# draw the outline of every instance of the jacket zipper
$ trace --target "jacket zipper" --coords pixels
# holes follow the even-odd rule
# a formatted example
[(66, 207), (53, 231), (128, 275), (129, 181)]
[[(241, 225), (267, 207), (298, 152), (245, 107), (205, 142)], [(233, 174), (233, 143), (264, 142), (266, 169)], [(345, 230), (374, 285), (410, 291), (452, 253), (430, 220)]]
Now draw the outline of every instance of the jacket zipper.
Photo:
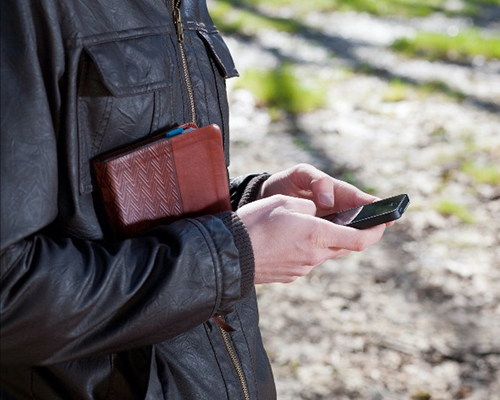
[(184, 46), (184, 33), (182, 25), (182, 20), (180, 6), (181, 0), (172, 0), (172, 5), (174, 21), (180, 52), (183, 70), (184, 77), (187, 88), (190, 104), (191, 112), (191, 116), (192, 122), (196, 123), (196, 114), (194, 98), (192, 85), (188, 69), (186, 56)]
[[(196, 122), (196, 114), (194, 98), (192, 86), (188, 69), (184, 46), (184, 33), (182, 25), (182, 20), (180, 6), (181, 0), (172, 0), (172, 5), (175, 28), (176, 28), (176, 33), (178, 40), (185, 81), (186, 84), (190, 102), (192, 122)], [(243, 392), (245, 400), (250, 400), (247, 383), (240, 363), (230, 341), (229, 335), (223, 326), (226, 322), (222, 320), (222, 323), (216, 321), (222, 336), (223, 340), (232, 362), (237, 372)]]
[(230, 341), (229, 335), (220, 325), (219, 327), (220, 331), (224, 342), (233, 364), (237, 372), (240, 381), (244, 396), (245, 400), (250, 400), (247, 383), (240, 363)]

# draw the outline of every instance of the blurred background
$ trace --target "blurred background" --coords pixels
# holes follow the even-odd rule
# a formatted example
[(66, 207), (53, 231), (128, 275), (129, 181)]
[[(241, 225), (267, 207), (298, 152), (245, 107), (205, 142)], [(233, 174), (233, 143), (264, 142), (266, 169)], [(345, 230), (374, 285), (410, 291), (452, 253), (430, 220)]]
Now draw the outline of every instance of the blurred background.
[(228, 81), (231, 112), (232, 175), (254, 172), (275, 172), (304, 161), (380, 197), (408, 192), (412, 202), (404, 217), (388, 230), (382, 242), (365, 251), (319, 266), (308, 276), (288, 285), (271, 285), (258, 287), (262, 331), (275, 375), (280, 400), (359, 399), (466, 399), (489, 400), (500, 399), (500, 0), (210, 0), (209, 7), (214, 20), (230, 48), (241, 77)]

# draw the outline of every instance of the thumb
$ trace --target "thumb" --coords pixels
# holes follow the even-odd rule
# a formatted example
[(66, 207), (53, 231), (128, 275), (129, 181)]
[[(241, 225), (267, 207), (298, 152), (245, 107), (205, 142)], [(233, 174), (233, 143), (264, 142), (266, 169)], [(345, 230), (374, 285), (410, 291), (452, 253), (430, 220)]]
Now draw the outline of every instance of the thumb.
[(335, 179), (313, 166), (306, 164), (302, 164), (297, 167), (295, 178), (298, 180), (298, 186), (305, 190), (312, 192), (312, 198), (317, 207), (323, 209), (331, 209), (334, 205), (334, 195)]

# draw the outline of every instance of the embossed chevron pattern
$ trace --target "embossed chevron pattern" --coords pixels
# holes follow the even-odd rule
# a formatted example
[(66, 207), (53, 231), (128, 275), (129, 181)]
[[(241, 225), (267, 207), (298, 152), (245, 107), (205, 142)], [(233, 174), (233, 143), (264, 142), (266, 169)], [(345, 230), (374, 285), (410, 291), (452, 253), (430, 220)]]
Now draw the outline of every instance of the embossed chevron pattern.
[(102, 164), (101, 173), (97, 173), (102, 183), (106, 188), (107, 195), (105, 201), (107, 207), (111, 207), (113, 211), (109, 210), (107, 214), (115, 214), (114, 223), (118, 228), (128, 234), (145, 230), (163, 218), (180, 216), (183, 212), (172, 151), (169, 140), (162, 140)]
[(193, 216), (214, 213), (231, 209), (229, 197), (229, 189), (220, 129), (214, 124), (167, 139), (163, 134), (114, 152), (98, 157), (93, 163), (97, 182), (101, 193), (109, 223), (114, 231), (125, 236), (134, 236), (154, 226), (172, 222), (182, 216)]

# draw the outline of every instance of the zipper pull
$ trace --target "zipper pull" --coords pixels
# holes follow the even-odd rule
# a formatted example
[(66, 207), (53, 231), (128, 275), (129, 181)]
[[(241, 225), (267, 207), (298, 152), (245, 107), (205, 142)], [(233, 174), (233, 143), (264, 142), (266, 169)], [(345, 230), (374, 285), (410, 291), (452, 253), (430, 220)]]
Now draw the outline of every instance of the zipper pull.
[(179, 42), (183, 44), (184, 38), (184, 34), (182, 26), (182, 22), (181, 11), (179, 7), (175, 6), (173, 13), (174, 18), (174, 22), (176, 30), (177, 37)]
[(229, 325), (221, 315), (217, 315), (212, 318), (215, 323), (217, 324), (219, 328), (226, 332), (233, 332), (237, 330), (230, 325)]

